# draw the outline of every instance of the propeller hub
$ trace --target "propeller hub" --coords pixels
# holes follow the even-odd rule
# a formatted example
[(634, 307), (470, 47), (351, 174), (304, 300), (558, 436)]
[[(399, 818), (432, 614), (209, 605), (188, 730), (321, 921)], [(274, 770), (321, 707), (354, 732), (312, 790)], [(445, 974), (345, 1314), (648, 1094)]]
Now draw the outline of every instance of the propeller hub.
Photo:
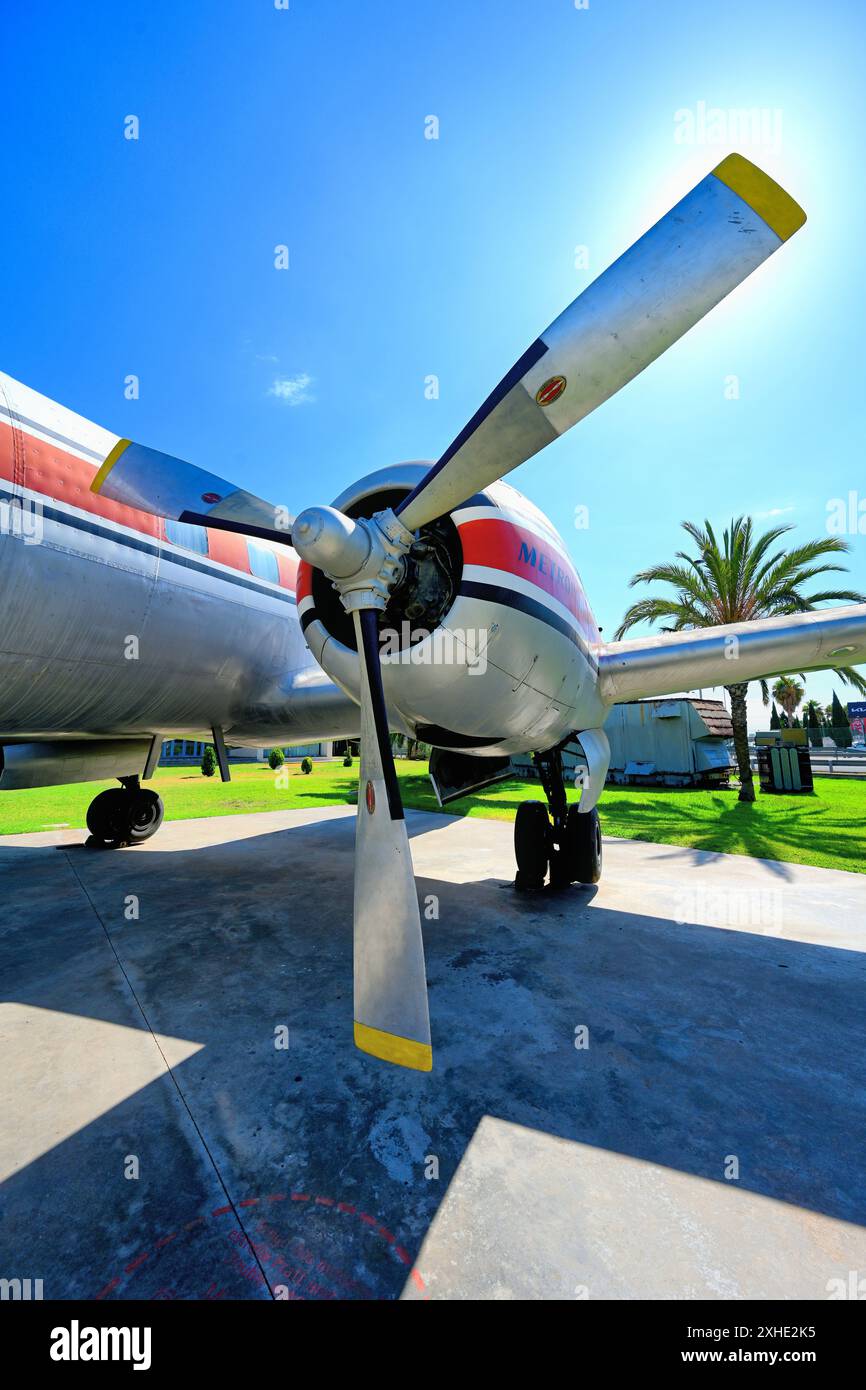
[(327, 575), (339, 591), (344, 606), (348, 612), (364, 608), (385, 609), (390, 589), (404, 574), (404, 558), (415, 538), (389, 509), (378, 513), (373, 518), (355, 520), (332, 507), (312, 507), (301, 513), (293, 525), (293, 544), (300, 557)]
[(372, 544), (371, 536), (363, 525), (334, 508), (322, 506), (305, 509), (295, 520), (292, 536), (294, 548), (303, 559), (336, 580), (351, 578), (361, 570), (370, 555)]

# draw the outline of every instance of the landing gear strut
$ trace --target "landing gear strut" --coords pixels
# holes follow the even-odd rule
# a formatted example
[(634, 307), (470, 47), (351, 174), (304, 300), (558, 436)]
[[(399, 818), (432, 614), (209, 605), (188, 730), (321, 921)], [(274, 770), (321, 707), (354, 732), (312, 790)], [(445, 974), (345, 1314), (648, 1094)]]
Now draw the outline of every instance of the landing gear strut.
[(90, 835), (86, 843), (91, 848), (114, 848), (142, 843), (156, 833), (164, 818), (164, 805), (157, 793), (140, 785), (138, 776), (120, 778), (121, 787), (103, 791), (94, 798), (87, 811), (86, 822)]
[(542, 890), (549, 866), (551, 888), (563, 888), (574, 882), (590, 885), (599, 881), (602, 868), (602, 841), (597, 809), (580, 814), (577, 805), (567, 806), (563, 774), (561, 750), (560, 746), (543, 753), (533, 755), (550, 811), (540, 801), (528, 801), (519, 805), (515, 821), (515, 853), (518, 867), (515, 883), (517, 889), (530, 892)]

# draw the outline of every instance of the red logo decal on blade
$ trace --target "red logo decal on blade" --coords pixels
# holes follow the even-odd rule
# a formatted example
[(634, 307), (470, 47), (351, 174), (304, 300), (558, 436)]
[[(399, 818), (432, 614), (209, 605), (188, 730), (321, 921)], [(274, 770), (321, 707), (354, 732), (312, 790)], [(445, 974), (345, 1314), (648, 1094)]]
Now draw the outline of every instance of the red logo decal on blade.
[(221, 501), (222, 499), (221, 495), (211, 492), (202, 494), (202, 501), (208, 504), (215, 504)]
[(537, 392), (535, 398), (537, 404), (545, 408), (561, 396), (566, 388), (567, 382), (565, 377), (561, 375), (556, 375), (544, 382)]
[(367, 809), (370, 814), (373, 814), (375, 810), (375, 792), (372, 782), (368, 780), (366, 784), (366, 788), (365, 797)]

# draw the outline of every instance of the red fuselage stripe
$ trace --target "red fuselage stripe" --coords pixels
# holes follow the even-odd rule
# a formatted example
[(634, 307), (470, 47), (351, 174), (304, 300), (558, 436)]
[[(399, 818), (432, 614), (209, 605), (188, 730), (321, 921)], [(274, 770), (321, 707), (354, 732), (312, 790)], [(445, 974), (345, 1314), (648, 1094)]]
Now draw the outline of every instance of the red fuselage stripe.
[(591, 640), (598, 640), (598, 631), (577, 573), (564, 555), (545, 542), (538, 534), (496, 516), (466, 522), (459, 527), (465, 563), (501, 570), (531, 583), (559, 601), (576, 619), (585, 636)]
[[(56, 443), (43, 440), (0, 420), (0, 479), (25, 486), (36, 493), (122, 525), (151, 538), (166, 538), (162, 519), (89, 491), (95, 468)], [(555, 598), (573, 615), (588, 640), (598, 640), (598, 631), (577, 574), (565, 556), (532, 531), (494, 514), (489, 517), (465, 522), (459, 528), (465, 563), (514, 574)], [(208, 557), (240, 572), (251, 573), (246, 546), (242, 536), (208, 528)], [(296, 565), (292, 556), (277, 554), (281, 586), (296, 590), (298, 601), (310, 595), (312, 574), (308, 564)]]
[[(151, 538), (165, 539), (163, 519), (92, 492), (90, 486), (96, 471), (93, 464), (79, 458), (58, 444), (41, 439), (0, 420), (0, 479), (25, 487), (51, 500), (63, 502), (91, 514), (125, 526)], [(242, 536), (208, 527), (208, 558), (243, 573), (251, 573), (245, 540)], [(288, 589), (294, 589), (296, 563), (291, 556), (277, 553), (280, 585)]]
[[(574, 617), (584, 637), (589, 641), (598, 641), (600, 635), (577, 574), (566, 557), (534, 532), (519, 526), (493, 513), (490, 517), (461, 523), (459, 529), (465, 563), (512, 574), (530, 583), (561, 603)], [(298, 566), (296, 590), (299, 603), (312, 594), (312, 569), (305, 561)]]

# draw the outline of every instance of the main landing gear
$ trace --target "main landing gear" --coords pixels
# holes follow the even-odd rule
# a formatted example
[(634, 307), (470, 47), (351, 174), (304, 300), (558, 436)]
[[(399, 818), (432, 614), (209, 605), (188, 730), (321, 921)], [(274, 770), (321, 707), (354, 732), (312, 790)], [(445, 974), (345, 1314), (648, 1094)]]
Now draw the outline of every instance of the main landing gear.
[(538, 770), (548, 805), (535, 801), (521, 802), (516, 815), (514, 836), (517, 865), (516, 889), (529, 892), (541, 891), (549, 869), (551, 888), (565, 888), (571, 883), (594, 884), (600, 880), (602, 868), (602, 841), (597, 809), (580, 814), (577, 805), (567, 806), (560, 747), (532, 756)]
[(164, 817), (164, 805), (157, 793), (140, 785), (138, 776), (120, 778), (121, 787), (103, 791), (94, 798), (87, 811), (86, 822), (90, 835), (86, 843), (90, 848), (115, 848), (139, 844), (148, 839), (159, 829)]

